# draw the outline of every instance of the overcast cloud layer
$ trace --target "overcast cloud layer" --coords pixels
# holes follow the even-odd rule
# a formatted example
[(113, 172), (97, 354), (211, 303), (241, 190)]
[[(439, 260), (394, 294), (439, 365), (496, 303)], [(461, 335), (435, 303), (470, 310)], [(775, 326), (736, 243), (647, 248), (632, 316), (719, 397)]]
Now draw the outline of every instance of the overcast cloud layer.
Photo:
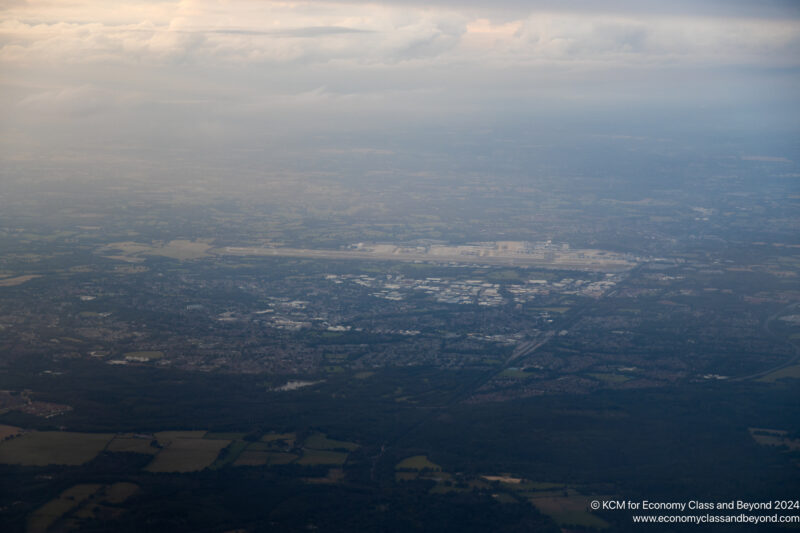
[(528, 2), (508, 0), (487, 7), (478, 1), (394, 2), (265, 2), (249, 0), (123, 1), (118, 2), (13, 0), (0, 3), (0, 101), (2, 154), (9, 158), (34, 158), (75, 147), (191, 145), (198, 138), (223, 145), (267, 143), (284, 135), (339, 131), (343, 133), (478, 122), (488, 117), (593, 112), (625, 113), (624, 109), (702, 109), (708, 106), (743, 110), (776, 121), (775, 128), (797, 123), (800, 61), (800, 9), (793, 2), (668, 2), (605, 2), (601, 11), (597, 2)]

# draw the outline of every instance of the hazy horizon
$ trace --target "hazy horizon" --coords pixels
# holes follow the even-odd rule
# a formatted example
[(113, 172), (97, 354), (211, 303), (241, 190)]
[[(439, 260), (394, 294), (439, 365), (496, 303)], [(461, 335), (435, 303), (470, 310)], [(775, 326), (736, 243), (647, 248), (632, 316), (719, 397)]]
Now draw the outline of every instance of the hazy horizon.
[(344, 158), (357, 170), (445, 171), (454, 157), (480, 167), (479, 157), (502, 150), (522, 156), (547, 144), (547, 157), (570, 159), (586, 145), (606, 138), (622, 150), (660, 152), (705, 151), (719, 157), (750, 157), (796, 161), (800, 110), (800, 7), (792, 2), (707, 2), (703, 3), (611, 2), (600, 8), (591, 2), (498, 2), (489, 7), (477, 2), (198, 2), (69, 2), (11, 1), (0, 4), (0, 115), (0, 157), (9, 164), (26, 166), (30, 179), (52, 178), (29, 168), (33, 162), (53, 161), (85, 171), (107, 161), (118, 177), (141, 174), (142, 164), (163, 165), (165, 176), (149, 170), (153, 179), (167, 179), (201, 161), (220, 179), (233, 180), (241, 169), (330, 171)]

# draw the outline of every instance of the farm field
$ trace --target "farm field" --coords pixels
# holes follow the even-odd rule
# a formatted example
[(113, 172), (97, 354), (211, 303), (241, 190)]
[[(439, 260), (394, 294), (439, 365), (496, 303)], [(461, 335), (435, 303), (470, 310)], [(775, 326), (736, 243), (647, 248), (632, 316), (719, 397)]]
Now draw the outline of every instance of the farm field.
[(430, 461), (426, 455), (419, 455), (406, 458), (397, 464), (395, 468), (397, 470), (431, 470), (438, 471), (442, 470), (440, 466)]
[(278, 465), (290, 464), (298, 459), (297, 455), (291, 453), (277, 452), (271, 452), (255, 449), (245, 449), (234, 462), (232, 466), (255, 466)]
[(116, 435), (108, 444), (106, 450), (110, 452), (126, 452), (155, 455), (160, 450), (152, 444), (152, 439), (149, 438), (137, 437), (131, 434), (125, 435)]
[(21, 432), (20, 428), (13, 426), (0, 424), (0, 442), (10, 437), (17, 435)]
[[(228, 446), (221, 452), (215, 462), (209, 467), (214, 471), (234, 463), (242, 452), (247, 448), (248, 442), (241, 440), (232, 440)], [(223, 440), (221, 439), (211, 439), (214, 440)]]
[(170, 430), (168, 431), (162, 431), (154, 434), (160, 445), (167, 446), (172, 440), (179, 439), (202, 439), (208, 432), (204, 430), (184, 431), (174, 431)]
[(350, 442), (335, 440), (327, 438), (324, 434), (316, 433), (308, 437), (303, 444), (305, 448), (309, 448), (317, 450), (338, 450), (342, 449), (350, 451), (353, 451), (358, 448), (357, 444)]
[(42, 533), (48, 530), (52, 526), (64, 515), (79, 506), (100, 490), (103, 484), (81, 484), (72, 487), (66, 490), (57, 498), (47, 503), (43, 506), (32, 513), (28, 520), (28, 533)]
[(114, 507), (123, 503), (131, 496), (139, 490), (139, 486), (129, 482), (117, 482), (109, 485), (97, 484), (82, 484), (71, 487), (63, 492), (57, 497), (35, 511), (29, 516), (27, 524), (27, 531), (34, 533), (42, 533), (55, 527), (59, 530), (71, 530), (79, 526), (82, 520), (91, 520), (102, 514), (106, 516), (115, 516), (121, 514), (121, 509)]
[(276, 443), (280, 441), (285, 441), (289, 446), (293, 446), (296, 439), (296, 433), (268, 433), (264, 435), (260, 438), (260, 441), (266, 443)]
[(347, 459), (348, 454), (346, 453), (324, 450), (306, 449), (298, 462), (301, 465), (343, 465)]
[(230, 444), (230, 440), (208, 439), (203, 439), (204, 431), (198, 432), (165, 432), (156, 434), (157, 439), (164, 447), (144, 469), (150, 472), (192, 472), (202, 470), (211, 465), (217, 458), (221, 450)]
[(52, 464), (67, 465), (81, 465), (91, 460), (106, 447), (114, 435), (106, 434), (39, 431), (32, 431), (13, 438), (0, 442), (0, 463), (30, 466), (44, 466)]

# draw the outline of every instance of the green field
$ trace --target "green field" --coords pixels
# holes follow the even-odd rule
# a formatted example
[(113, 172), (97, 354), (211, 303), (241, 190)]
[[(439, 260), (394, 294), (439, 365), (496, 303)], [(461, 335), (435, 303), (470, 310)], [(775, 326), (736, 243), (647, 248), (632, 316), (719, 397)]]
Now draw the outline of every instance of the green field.
[(248, 442), (241, 440), (235, 440), (230, 443), (211, 466), (213, 471), (234, 463), (242, 452), (248, 447)]
[(323, 433), (314, 433), (306, 439), (303, 445), (306, 448), (311, 448), (317, 450), (344, 450), (353, 451), (358, 448), (357, 444), (350, 442), (328, 439)]
[(74, 519), (94, 519), (100, 514), (111, 515), (118, 514), (122, 510), (114, 506), (122, 503), (139, 490), (139, 486), (133, 483), (125, 482), (118, 482), (104, 486), (89, 498), (76, 510), (72, 514), (73, 518), (67, 519), (63, 525), (59, 529), (67, 530), (76, 529), (80, 524)]
[(138, 438), (131, 435), (117, 435), (108, 445), (106, 450), (112, 452), (128, 452), (155, 455), (160, 449), (151, 444), (152, 440), (148, 438)]
[(37, 533), (46, 531), (66, 513), (77, 507), (96, 493), (103, 485), (99, 484), (80, 484), (67, 489), (57, 497), (35, 511), (28, 517), (27, 530), (30, 533)]
[[(518, 282), (524, 279), (520, 272), (515, 270), (501, 270), (497, 271), (491, 271), (486, 274), (486, 278), (491, 281), (511, 281)], [(480, 275), (480, 272), (476, 273)]]
[(418, 455), (416, 456), (408, 457), (397, 464), (395, 468), (397, 470), (418, 470), (416, 471), (428, 470), (441, 471), (441, 467), (438, 465), (430, 461), (426, 455)]
[(71, 465), (80, 465), (89, 461), (102, 451), (114, 435), (108, 434), (81, 433), (65, 432), (47, 432), (31, 431), (20, 436), (6, 440), (0, 443), (0, 463), (30, 466), (45, 466), (50, 464)]
[(268, 451), (246, 449), (239, 456), (233, 464), (235, 466), (254, 466), (277, 465), (289, 464), (298, 459), (297, 455), (289, 453), (275, 452), (266, 452)]
[(196, 430), (192, 431), (162, 431), (154, 434), (160, 445), (167, 446), (173, 439), (201, 439), (206, 435), (207, 431), (203, 430)]
[(261, 437), (260, 441), (266, 443), (270, 443), (275, 446), (280, 446), (284, 442), (289, 446), (293, 446), (296, 439), (296, 433), (270, 433), (266, 434)]
[(6, 425), (0, 424), (0, 442), (10, 437), (17, 435), (21, 432), (21, 428), (13, 426)]
[(347, 458), (348, 454), (346, 453), (324, 450), (308, 449), (304, 451), (302, 458), (298, 462), (298, 464), (305, 465), (340, 465), (344, 464)]
[[(206, 432), (184, 432), (188, 433), (200, 433), (200, 437), (183, 437), (173, 435), (180, 432), (164, 432), (171, 433), (168, 443), (145, 469), (151, 472), (190, 472), (202, 470), (214, 463), (222, 449), (226, 447), (232, 441), (225, 440), (203, 439), (201, 435)], [(162, 442), (162, 434), (157, 434), (158, 440)]]

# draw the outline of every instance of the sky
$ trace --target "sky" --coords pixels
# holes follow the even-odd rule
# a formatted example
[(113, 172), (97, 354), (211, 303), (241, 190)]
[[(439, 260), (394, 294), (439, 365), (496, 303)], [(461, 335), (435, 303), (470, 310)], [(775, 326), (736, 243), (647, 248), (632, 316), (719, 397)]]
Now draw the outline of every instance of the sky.
[(8, 161), (33, 161), (64, 156), (87, 162), (131, 150), (161, 158), (168, 148), (204, 154), (214, 150), (278, 150), (291, 143), (296, 153), (338, 150), (377, 154), (413, 148), (415, 139), (445, 139), (442, 153), (476, 132), (538, 138), (554, 133), (653, 137), (731, 132), (756, 139), (769, 135), (784, 141), (758, 148), (768, 156), (795, 158), (800, 109), (800, 3), (788, 1), (592, 1), (454, 0), (377, 2), (218, 0), (118, 0), (0, 0), (0, 157)]

